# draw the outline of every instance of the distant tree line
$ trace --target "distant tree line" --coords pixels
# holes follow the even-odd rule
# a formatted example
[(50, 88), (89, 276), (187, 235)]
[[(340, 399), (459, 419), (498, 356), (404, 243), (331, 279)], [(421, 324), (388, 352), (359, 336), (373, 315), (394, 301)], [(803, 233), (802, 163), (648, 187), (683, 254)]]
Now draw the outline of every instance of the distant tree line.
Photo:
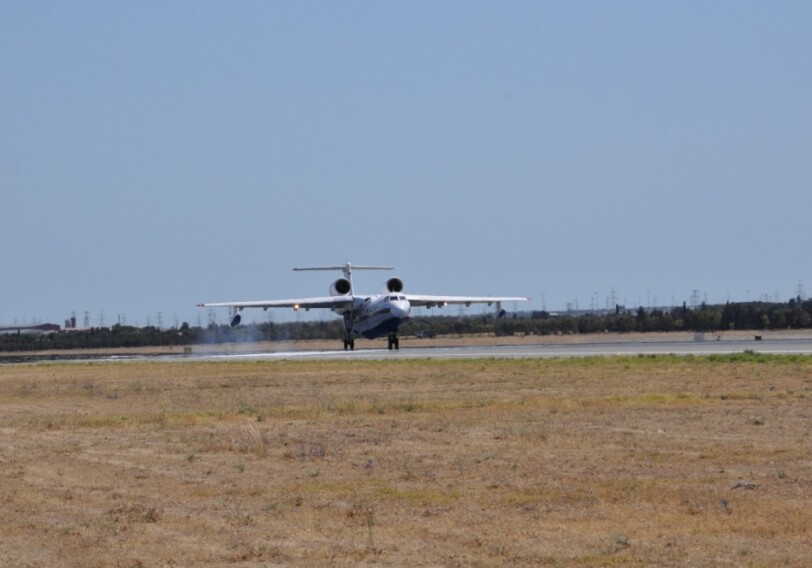
[[(694, 309), (685, 306), (671, 309), (647, 309), (640, 307), (635, 310), (616, 309), (613, 313), (598, 313), (554, 315), (543, 311), (536, 311), (525, 317), (510, 316), (497, 320), (490, 316), (421, 316), (411, 318), (401, 326), (400, 336), (433, 336), (479, 334), (492, 334), (497, 336), (571, 334), (614, 332), (650, 332), (801, 329), (812, 329), (812, 300), (802, 301), (796, 298), (784, 303), (747, 302), (718, 305), (702, 305)], [(244, 343), (261, 341), (340, 340), (343, 335), (343, 322), (336, 318), (325, 321), (251, 324), (234, 328), (224, 325), (211, 325), (207, 328), (191, 327), (185, 322), (179, 328), (165, 329), (116, 325), (109, 328), (92, 328), (85, 330), (69, 330), (46, 334), (9, 333), (0, 335), (0, 352), (15, 352), (85, 348), (102, 348), (178, 346), (201, 344)]]
[(12, 333), (0, 335), (0, 352), (23, 351), (64, 350), (82, 348), (111, 348), (180, 345), (194, 344), (195, 331), (185, 324), (180, 329), (162, 330), (152, 326), (138, 327), (115, 325), (109, 328), (103, 327), (78, 330), (64, 330), (59, 332), (46, 334)]
[(541, 335), (613, 332), (653, 332), (686, 331), (717, 332), (731, 330), (807, 329), (812, 327), (812, 300), (802, 301), (793, 299), (786, 303), (751, 302), (716, 305), (702, 304), (694, 310), (685, 306), (671, 309), (647, 309), (640, 307), (633, 311), (617, 309), (614, 313), (553, 316), (545, 312), (534, 312), (529, 320), (513, 319), (497, 323), (493, 333), (507, 335), (522, 333)]
[(138, 327), (120, 325), (76, 330), (66, 330), (49, 334), (16, 333), (0, 334), (0, 352), (19, 352), (53, 350), (119, 348), (172, 346), (188, 346), (198, 344), (244, 343), (263, 341), (293, 341), (317, 339), (339, 339), (343, 337), (343, 323), (338, 319), (332, 321), (253, 324), (232, 328), (226, 325), (212, 325), (206, 328), (191, 327), (185, 322), (179, 328), (161, 329), (152, 326)]

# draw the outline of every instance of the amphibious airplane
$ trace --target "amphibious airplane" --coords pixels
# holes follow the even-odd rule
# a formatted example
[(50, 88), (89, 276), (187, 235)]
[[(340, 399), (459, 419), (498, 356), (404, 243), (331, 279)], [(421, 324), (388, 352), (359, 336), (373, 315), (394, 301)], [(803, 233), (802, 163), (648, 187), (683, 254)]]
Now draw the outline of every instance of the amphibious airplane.
[(343, 341), (344, 349), (354, 350), (356, 337), (371, 339), (388, 335), (388, 350), (399, 349), (398, 328), (408, 318), (411, 307), (441, 307), (451, 304), (462, 304), (469, 306), (475, 303), (496, 304), (497, 317), (503, 317), (505, 312), (501, 307), (501, 302), (514, 301), (528, 301), (527, 297), (438, 296), (403, 294), (403, 281), (396, 277), (389, 278), (384, 284), (382, 293), (377, 295), (360, 295), (355, 293), (352, 281), (352, 270), (393, 270), (392, 266), (358, 266), (347, 262), (342, 266), (294, 268), (293, 271), (343, 271), (343, 277), (336, 280), (329, 287), (330, 296), (282, 300), (209, 303), (198, 304), (198, 307), (231, 307), (231, 327), (238, 326), (241, 320), (240, 312), (246, 308), (293, 308), (294, 310), (320, 308), (330, 309), (343, 317), (345, 332)]

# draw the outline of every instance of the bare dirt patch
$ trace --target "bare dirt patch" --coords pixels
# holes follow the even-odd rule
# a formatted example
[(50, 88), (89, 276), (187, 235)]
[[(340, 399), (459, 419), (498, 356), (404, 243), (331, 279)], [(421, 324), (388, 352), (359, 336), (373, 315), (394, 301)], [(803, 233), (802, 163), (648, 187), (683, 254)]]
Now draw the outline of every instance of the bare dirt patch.
[(562, 360), (474, 361), (138, 363), (6, 365), (0, 368), (0, 565), (53, 566), (484, 565), (807, 565), (811, 549), (812, 443), (808, 429), (812, 421), (812, 358), (755, 356), (702, 358), (650, 357)]

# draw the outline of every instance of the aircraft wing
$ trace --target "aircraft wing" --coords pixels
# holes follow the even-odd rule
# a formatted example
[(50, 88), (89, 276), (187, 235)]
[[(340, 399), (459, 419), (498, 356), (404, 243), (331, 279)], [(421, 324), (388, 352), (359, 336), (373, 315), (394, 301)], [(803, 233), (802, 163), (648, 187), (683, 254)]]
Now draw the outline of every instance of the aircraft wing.
[(527, 301), (531, 298), (525, 297), (501, 297), (479, 296), (449, 296), (417, 295), (405, 294), (411, 306), (418, 307), (440, 307), (450, 304), (462, 304), (469, 306), (472, 304), (486, 304), (490, 305), (496, 303), (518, 301)]
[(302, 308), (306, 310), (313, 308), (324, 308), (329, 309), (352, 306), (354, 299), (350, 296), (330, 296), (328, 297), (316, 297), (296, 299), (260, 301), (225, 302), (217, 303), (206, 303), (198, 304), (198, 307), (227, 307), (236, 308), (241, 310), (245, 308), (291, 308), (298, 309)]

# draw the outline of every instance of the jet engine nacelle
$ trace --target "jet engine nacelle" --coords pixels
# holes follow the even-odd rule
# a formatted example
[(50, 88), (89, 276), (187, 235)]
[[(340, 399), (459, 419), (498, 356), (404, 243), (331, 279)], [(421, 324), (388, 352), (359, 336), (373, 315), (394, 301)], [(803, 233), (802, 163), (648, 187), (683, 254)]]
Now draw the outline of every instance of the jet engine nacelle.
[(331, 284), (329, 291), (331, 296), (341, 296), (348, 295), (351, 291), (351, 285), (350, 281), (346, 278), (340, 278)]
[(398, 293), (403, 290), (403, 284), (402, 280), (396, 277), (392, 277), (386, 281), (382, 290), (384, 294), (392, 292)]

